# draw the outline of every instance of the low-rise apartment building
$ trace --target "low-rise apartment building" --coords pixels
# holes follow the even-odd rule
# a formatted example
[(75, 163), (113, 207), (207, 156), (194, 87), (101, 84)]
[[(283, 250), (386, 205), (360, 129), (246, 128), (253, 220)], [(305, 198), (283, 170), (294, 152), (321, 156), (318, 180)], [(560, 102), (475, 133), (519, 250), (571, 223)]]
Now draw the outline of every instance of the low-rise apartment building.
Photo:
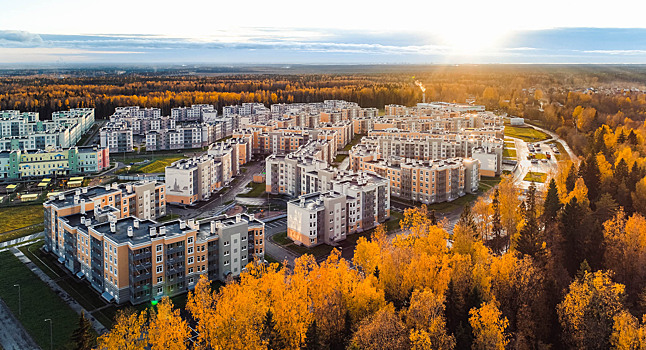
[(390, 218), (390, 194), (387, 180), (372, 173), (356, 173), (340, 172), (329, 182), (333, 190), (304, 194), (295, 199), (288, 202), (288, 237), (299, 244), (309, 247), (324, 243), (329, 244), (334, 244), (346, 239), (348, 234), (359, 232), (373, 228)]
[(32, 152), (19, 150), (7, 151), (0, 151), (0, 179), (17, 179), (34, 178), (50, 176), (59, 176), (89, 174), (98, 173), (109, 168), (110, 161), (108, 149), (95, 146), (88, 146), (84, 147), (74, 147), (67, 149), (57, 149), (41, 150)]
[(108, 148), (111, 153), (131, 152), (134, 150), (133, 139), (133, 132), (125, 121), (118, 121), (114, 122), (108, 122), (100, 129), (100, 145), (104, 148)]
[(249, 216), (241, 215), (235, 217), (219, 216), (198, 221), (190, 220), (186, 221), (178, 220), (162, 223), (133, 216), (121, 216), (120, 211), (111, 205), (90, 207), (86, 202), (78, 211), (68, 209), (63, 211), (53, 209), (65, 205), (67, 195), (63, 193), (63, 199), (53, 199), (45, 203), (46, 220), (51, 220), (55, 229), (66, 239), (56, 242), (53, 250), (51, 239), (45, 247), (58, 256), (58, 261), (78, 277), (87, 279), (93, 288), (106, 300), (120, 304), (126, 303), (137, 304), (183, 293), (193, 288), (202, 274), (210, 279), (224, 281), (241, 273), (246, 265), (256, 258), (264, 260), (264, 224)]
[(206, 155), (177, 161), (165, 168), (165, 180), (167, 188), (167, 201), (170, 203), (187, 204), (192, 205), (200, 201), (205, 201), (210, 198), (213, 192), (222, 187), (222, 171), (223, 165), (221, 161), (216, 161), (214, 156)]

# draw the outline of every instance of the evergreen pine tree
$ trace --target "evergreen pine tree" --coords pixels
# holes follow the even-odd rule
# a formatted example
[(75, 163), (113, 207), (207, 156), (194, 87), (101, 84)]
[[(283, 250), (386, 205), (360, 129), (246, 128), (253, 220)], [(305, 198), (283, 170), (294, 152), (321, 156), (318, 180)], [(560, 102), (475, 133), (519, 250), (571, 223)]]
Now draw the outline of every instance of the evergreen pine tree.
[(623, 128), (620, 134), (617, 139), (617, 143), (620, 144), (622, 144), (626, 142), (626, 134), (625, 136), (624, 131)]
[(600, 194), (599, 191), (601, 184), (601, 176), (596, 157), (594, 154), (589, 154), (584, 171), (582, 177), (586, 186), (588, 190), (588, 197), (591, 202), (595, 202), (598, 198)]
[(548, 191), (547, 191), (543, 205), (544, 206), (543, 217), (543, 223), (546, 227), (550, 223), (554, 222), (558, 215), (558, 213), (561, 208), (561, 203), (558, 196), (558, 191), (555, 179), (552, 178), (549, 184)]
[(621, 158), (615, 167), (614, 178), (618, 183), (625, 183), (625, 180), (629, 173), (628, 165), (627, 164), (624, 158)]
[(584, 214), (580, 204), (575, 196), (564, 206), (559, 219), (560, 225), (560, 230), (563, 237), (563, 254), (565, 262), (565, 266), (571, 277), (574, 276), (584, 258), (585, 252), (584, 225), (582, 225), (582, 221)]
[(536, 197), (535, 199), (536, 187), (532, 181), (529, 188), (525, 208), (523, 212), (524, 224), (519, 233), (516, 243), (516, 250), (521, 255), (528, 255), (535, 258), (543, 252), (543, 241), (540, 228), (536, 216)]
[(79, 319), (79, 323), (78, 328), (74, 330), (71, 337), (74, 344), (74, 350), (91, 350), (96, 341), (96, 339), (92, 332), (92, 325), (85, 315), (83, 311)]
[(284, 343), (279, 333), (276, 328), (276, 322), (273, 318), (273, 312), (269, 309), (264, 317), (262, 329), (261, 338), (266, 344), (268, 350), (280, 350), (285, 348)]
[(630, 144), (635, 145), (638, 143), (637, 136), (632, 129), (628, 135), (627, 140)]
[(315, 320), (313, 320), (308, 327), (306, 334), (305, 344), (303, 348), (305, 350), (317, 350), (321, 348), (319, 338), (317, 325)]

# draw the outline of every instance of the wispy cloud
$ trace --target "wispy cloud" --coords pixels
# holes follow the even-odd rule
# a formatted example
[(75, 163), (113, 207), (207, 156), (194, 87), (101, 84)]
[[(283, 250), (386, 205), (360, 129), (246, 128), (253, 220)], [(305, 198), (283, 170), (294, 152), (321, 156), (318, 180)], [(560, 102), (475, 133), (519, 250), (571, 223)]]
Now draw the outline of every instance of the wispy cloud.
[(24, 62), (153, 63), (432, 63), (576, 63), (595, 62), (618, 63), (646, 63), (646, 29), (619, 29), (579, 28), (528, 31), (514, 33), (498, 46), (477, 52), (462, 52), (458, 54), (435, 38), (413, 32), (367, 31), (279, 28), (245, 28), (212, 32), (209, 36), (179, 37), (143, 34), (107, 34), (69, 35), (37, 34), (21, 31), (0, 31), (0, 63)]

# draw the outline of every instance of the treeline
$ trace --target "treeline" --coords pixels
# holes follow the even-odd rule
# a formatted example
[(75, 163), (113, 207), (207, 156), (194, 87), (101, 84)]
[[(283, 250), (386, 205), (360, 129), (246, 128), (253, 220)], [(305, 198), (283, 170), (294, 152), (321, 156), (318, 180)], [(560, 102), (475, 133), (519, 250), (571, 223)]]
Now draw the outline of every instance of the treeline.
[[(257, 102), (269, 105), (274, 103), (315, 102), (331, 99), (343, 99), (356, 102), (365, 107), (383, 108), (386, 104), (414, 105), (422, 99), (421, 91), (413, 84), (416, 79), (425, 83), (427, 101), (463, 102), (468, 101), (484, 104), (489, 108), (540, 121), (568, 138), (577, 150), (581, 152), (586, 143), (582, 136), (606, 122), (612, 126), (629, 122), (639, 122), (645, 120), (646, 95), (640, 91), (623, 89), (637, 86), (642, 73), (630, 67), (622, 68), (613, 67), (469, 66), (450, 67), (444, 66), (419, 68), (402, 66), (398, 69), (386, 69), (387, 73), (366, 72), (361, 74), (312, 74), (296, 75), (246, 74), (215, 76), (125, 75), (57, 78), (45, 75), (21, 77), (0, 77), (0, 108), (42, 112), (44, 117), (57, 110), (80, 107), (95, 107), (99, 119), (109, 116), (117, 106), (136, 105), (161, 108), (168, 115), (171, 108), (199, 103), (213, 104), (219, 109), (227, 105), (248, 102)], [(575, 130), (580, 111), (585, 111), (580, 123)], [(584, 89), (593, 87), (598, 91)]]

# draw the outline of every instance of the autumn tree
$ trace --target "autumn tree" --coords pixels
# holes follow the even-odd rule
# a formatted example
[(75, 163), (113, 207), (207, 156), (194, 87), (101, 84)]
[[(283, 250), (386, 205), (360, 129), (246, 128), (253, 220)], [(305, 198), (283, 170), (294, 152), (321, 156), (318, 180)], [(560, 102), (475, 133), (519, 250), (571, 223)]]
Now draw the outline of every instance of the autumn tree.
[(453, 349), (455, 345), (455, 339), (447, 332), (444, 314), (445, 309), (444, 304), (444, 296), (436, 294), (429, 290), (419, 291), (413, 293), (409, 307), (405, 312), (405, 316), (406, 324), (411, 331), (411, 342), (415, 348), (419, 348), (443, 350)]
[(612, 272), (597, 271), (593, 273), (587, 272), (581, 279), (577, 279), (569, 286), (569, 290), (563, 301), (558, 305), (557, 309), (560, 323), (563, 328), (565, 340), (570, 347), (582, 349), (606, 349), (610, 347), (610, 337), (613, 331), (614, 317), (622, 311), (623, 307), (622, 302), (624, 295), (624, 285), (612, 282)]
[(180, 317), (179, 310), (174, 309), (172, 301), (168, 297), (164, 297), (157, 305), (156, 310), (151, 311), (149, 328), (148, 333), (148, 338), (151, 350), (160, 350), (164, 349), (175, 350), (180, 350), (187, 349), (187, 343), (190, 332), (187, 322)]
[(368, 350), (397, 349), (405, 350), (410, 349), (411, 346), (407, 329), (392, 305), (388, 305), (377, 312), (374, 316), (369, 319), (365, 319), (359, 326), (352, 339), (352, 344), (358, 348)]
[(469, 321), (474, 333), (474, 340), (472, 349), (485, 350), (496, 349), (503, 350), (509, 342), (509, 334), (505, 333), (508, 326), (508, 321), (501, 313), (493, 302), (484, 303), (478, 309), (474, 308), (469, 312), (470, 316)]
[(517, 252), (521, 255), (528, 255), (535, 258), (544, 251), (545, 248), (541, 230), (539, 226), (537, 218), (536, 195), (536, 185), (532, 182), (528, 190), (526, 202), (526, 207), (523, 213), (523, 225), (517, 238), (515, 247)]
[(613, 349), (622, 350), (627, 350), (646, 349), (646, 326), (642, 323), (641, 325), (635, 317), (625, 310), (617, 314), (614, 318), (613, 330), (610, 339), (610, 343)]
[(137, 313), (131, 310), (119, 310), (116, 316), (115, 322), (111, 330), (98, 338), (98, 348), (102, 350), (143, 350), (148, 348), (148, 336), (149, 332), (147, 322), (146, 312)]

